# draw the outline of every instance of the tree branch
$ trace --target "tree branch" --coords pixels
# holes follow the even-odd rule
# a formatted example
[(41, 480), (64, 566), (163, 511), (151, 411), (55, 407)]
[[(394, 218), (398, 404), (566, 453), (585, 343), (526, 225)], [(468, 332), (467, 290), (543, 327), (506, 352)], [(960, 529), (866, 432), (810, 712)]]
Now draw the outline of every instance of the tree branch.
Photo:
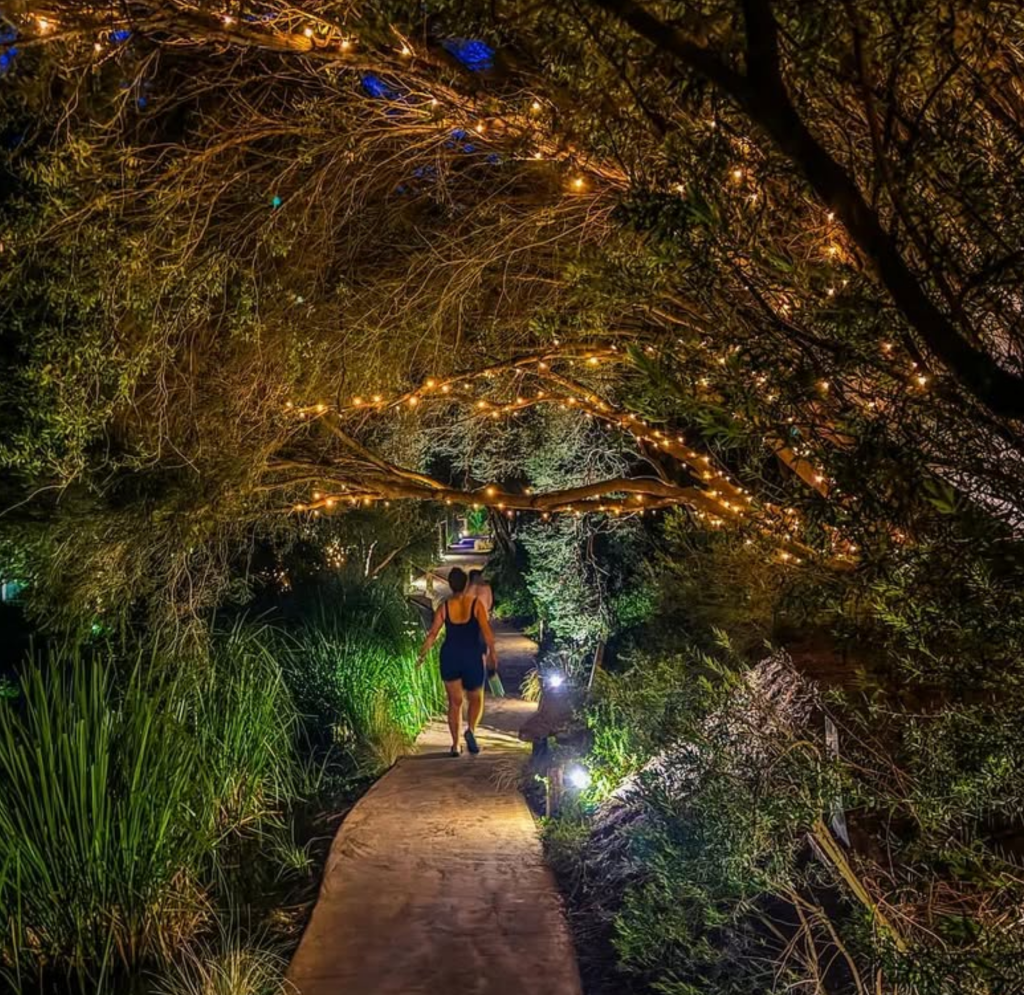
[(726, 66), (716, 54), (692, 42), (679, 30), (666, 25), (631, 0), (592, 0), (595, 4), (613, 14), (659, 48), (702, 75), (730, 95), (798, 169), (821, 200), (835, 212), (915, 333), (973, 397), (999, 417), (1024, 419), (1024, 378), (1001, 367), (990, 355), (972, 345), (927, 294), (852, 177), (815, 138), (797, 112), (781, 76), (776, 23), (767, 0), (742, 0), (746, 23), (748, 76), (743, 76)]

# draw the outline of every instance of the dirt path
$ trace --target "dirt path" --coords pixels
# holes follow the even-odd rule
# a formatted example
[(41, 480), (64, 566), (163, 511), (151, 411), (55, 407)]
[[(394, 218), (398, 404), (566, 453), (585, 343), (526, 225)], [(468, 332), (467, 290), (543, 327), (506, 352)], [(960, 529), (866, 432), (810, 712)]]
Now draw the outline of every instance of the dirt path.
[[(527, 754), (513, 735), (534, 707), (516, 698), (488, 702), (480, 756), (447, 757), (448, 733), (440, 724), (428, 727), (418, 741), (416, 754), (403, 759), (364, 796), (346, 818), (331, 849), (320, 896), (288, 975), (302, 995), (449, 995), (580, 995), (580, 982), (576, 960), (554, 880), (545, 864), (533, 819), (519, 791), (515, 777)], [(499, 624), (496, 633), (504, 683), (511, 692), (532, 663), (536, 647), (515, 629)]]

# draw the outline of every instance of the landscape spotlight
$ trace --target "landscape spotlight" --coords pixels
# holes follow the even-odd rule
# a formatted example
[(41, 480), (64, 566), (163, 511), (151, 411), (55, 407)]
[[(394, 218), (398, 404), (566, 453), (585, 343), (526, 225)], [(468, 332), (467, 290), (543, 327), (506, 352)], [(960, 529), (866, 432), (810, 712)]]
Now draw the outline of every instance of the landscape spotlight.
[(566, 779), (571, 786), (580, 790), (586, 789), (591, 784), (591, 776), (589, 771), (584, 767), (578, 764), (574, 764), (566, 770)]
[(555, 671), (547, 675), (545, 682), (549, 688), (554, 689), (560, 688), (565, 682), (565, 677), (561, 672)]

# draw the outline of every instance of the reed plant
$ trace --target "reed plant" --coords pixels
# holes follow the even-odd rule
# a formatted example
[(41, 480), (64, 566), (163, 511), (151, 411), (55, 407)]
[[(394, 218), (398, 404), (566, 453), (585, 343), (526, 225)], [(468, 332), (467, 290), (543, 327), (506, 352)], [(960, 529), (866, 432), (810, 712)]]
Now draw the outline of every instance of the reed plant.
[(79, 975), (105, 976), (113, 967), (153, 953), (166, 953), (197, 930), (208, 914), (200, 881), (203, 863), (215, 844), (210, 785), (189, 732), (175, 716), (174, 682), (149, 678), (138, 665), (122, 683), (109, 659), (87, 660), (72, 650), (26, 666), (20, 698), (0, 704), (0, 921), (5, 959), (16, 974), (37, 964), (58, 964)]
[(283, 676), (280, 660), (289, 651), (278, 633), (267, 626), (239, 623), (212, 643), (208, 665), (186, 669), (180, 682), (179, 711), (192, 730), (196, 748), (203, 760), (215, 802), (215, 824), (220, 833), (238, 833), (255, 826), (304, 792), (295, 747), (299, 731), (299, 718)]
[(359, 588), (322, 592), (310, 600), (308, 611), (295, 631), (295, 645), (289, 677), (301, 708), (333, 728), (336, 739), (377, 760), (380, 767), (391, 765), (427, 721), (443, 709), (444, 694), (436, 666), (415, 667), (418, 649), (423, 633), (416, 616), (395, 589), (380, 585), (364, 585)]
[(210, 894), (222, 850), (243, 832), (254, 831), (297, 792), (296, 714), (267, 630), (240, 627), (212, 641), (207, 655), (182, 657), (160, 648), (126, 658), (113, 653), (88, 656), (76, 649), (61, 650), (24, 666), (18, 698), (0, 699), (0, 958), (18, 987), (41, 967), (88, 980), (89, 990), (101, 990), (105, 977), (147, 962), (166, 960), (199, 932), (212, 915)]

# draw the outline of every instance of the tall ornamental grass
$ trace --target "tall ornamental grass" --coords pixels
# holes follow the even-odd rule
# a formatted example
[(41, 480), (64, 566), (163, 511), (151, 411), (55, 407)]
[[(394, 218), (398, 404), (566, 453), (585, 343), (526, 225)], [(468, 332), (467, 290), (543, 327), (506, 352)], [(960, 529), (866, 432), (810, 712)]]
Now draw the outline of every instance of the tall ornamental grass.
[(442, 711), (444, 695), (436, 665), (430, 662), (418, 670), (415, 665), (423, 630), (414, 612), (392, 588), (368, 585), (355, 590), (329, 591), (313, 597), (295, 632), (295, 646), (289, 671), (300, 709), (320, 717), (320, 721), (334, 729), (336, 738), (369, 750), (381, 763), (389, 763), (413, 740), (428, 719)]
[(218, 850), (234, 835), (256, 825), (293, 791), (296, 766), (294, 740), (297, 718), (278, 665), (257, 634), (237, 629), (201, 660), (181, 660), (156, 652), (126, 664), (110, 656), (89, 659), (76, 652), (63, 652), (25, 666), (18, 699), (0, 699), (0, 966), (17, 979), (42, 965), (96, 980), (121, 967), (172, 955), (209, 917), (208, 887), (215, 873)]
[(203, 859), (214, 843), (209, 794), (210, 785), (188, 729), (175, 717), (174, 684), (145, 680), (139, 667), (119, 689), (110, 661), (88, 662), (76, 654), (30, 665), (22, 677), (23, 699), (0, 705), (0, 916), (5, 954), (16, 964), (60, 962), (81, 971), (97, 967), (101, 974), (115, 961), (130, 962), (151, 951), (166, 952), (203, 922), (205, 909), (200, 882)]
[(192, 731), (195, 748), (212, 783), (216, 829), (236, 833), (261, 822), (267, 816), (301, 794), (300, 775), (295, 749), (300, 723), (279, 660), (287, 651), (277, 633), (265, 627), (238, 625), (214, 644), (209, 665), (186, 669), (179, 683), (179, 715)]

